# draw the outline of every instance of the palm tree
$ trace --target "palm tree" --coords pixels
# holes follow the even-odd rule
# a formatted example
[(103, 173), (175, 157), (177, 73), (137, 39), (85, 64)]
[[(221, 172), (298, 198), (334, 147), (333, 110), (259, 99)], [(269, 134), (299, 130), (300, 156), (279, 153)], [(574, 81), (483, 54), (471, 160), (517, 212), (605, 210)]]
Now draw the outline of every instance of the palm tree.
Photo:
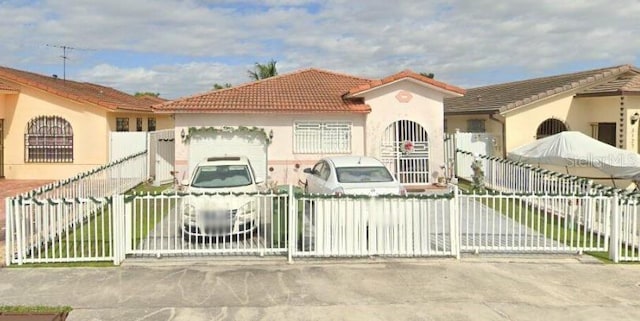
[(272, 59), (267, 64), (261, 64), (256, 62), (253, 70), (248, 70), (249, 77), (254, 80), (259, 80), (275, 76), (278, 74), (276, 66), (276, 61)]

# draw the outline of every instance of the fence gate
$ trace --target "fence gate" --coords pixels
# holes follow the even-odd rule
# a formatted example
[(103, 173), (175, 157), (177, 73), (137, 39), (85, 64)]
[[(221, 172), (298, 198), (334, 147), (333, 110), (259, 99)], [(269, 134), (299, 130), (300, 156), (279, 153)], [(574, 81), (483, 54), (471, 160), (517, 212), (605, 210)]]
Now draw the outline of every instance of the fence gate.
[(175, 133), (173, 129), (149, 132), (147, 142), (148, 142), (149, 158), (149, 162), (148, 166), (149, 170), (149, 175), (153, 180), (154, 184), (158, 185), (170, 182), (173, 180), (172, 171), (174, 170), (175, 150)]
[(477, 195), (459, 195), (460, 235), (460, 249), (464, 252), (486, 252), (539, 253), (601, 251), (607, 251), (609, 247), (610, 212), (612, 211), (611, 198), (604, 196), (559, 196), (543, 195), (487, 194)]
[(399, 120), (390, 125), (386, 128), (382, 138), (380, 159), (387, 167), (398, 179), (401, 183), (408, 184), (424, 184), (429, 182), (429, 148), (427, 131), (423, 127), (417, 123), (409, 120)]

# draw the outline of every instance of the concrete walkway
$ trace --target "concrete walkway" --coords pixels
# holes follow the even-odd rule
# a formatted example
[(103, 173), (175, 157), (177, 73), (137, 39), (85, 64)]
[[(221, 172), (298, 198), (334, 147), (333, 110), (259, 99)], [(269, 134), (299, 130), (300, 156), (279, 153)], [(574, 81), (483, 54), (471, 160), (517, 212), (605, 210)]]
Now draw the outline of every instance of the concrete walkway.
[(148, 263), (131, 260), (121, 267), (105, 268), (0, 268), (0, 305), (68, 305), (74, 307), (69, 320), (390, 320), (640, 320), (640, 265), (605, 265), (587, 257), (562, 256), (551, 259), (547, 256), (518, 258), (466, 257), (460, 261), (443, 259), (333, 261), (329, 263), (298, 262), (291, 265), (273, 259), (238, 261), (208, 260), (153, 260)]

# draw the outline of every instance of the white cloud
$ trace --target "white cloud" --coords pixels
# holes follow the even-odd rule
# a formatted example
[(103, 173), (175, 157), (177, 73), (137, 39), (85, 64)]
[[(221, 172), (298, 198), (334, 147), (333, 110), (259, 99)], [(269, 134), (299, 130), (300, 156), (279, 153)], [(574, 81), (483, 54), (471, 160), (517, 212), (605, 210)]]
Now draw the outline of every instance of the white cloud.
[(531, 0), (500, 2), (486, 0), (430, 1), (358, 1), (336, 0), (326, 1), (280, 0), (206, 1), (150, 0), (97, 2), (86, 0), (43, 0), (34, 6), (12, 1), (0, 2), (0, 64), (37, 71), (59, 64), (59, 52), (43, 46), (48, 43), (63, 44), (94, 49), (95, 52), (73, 53), (76, 60), (69, 61), (73, 75), (89, 81), (115, 86), (126, 91), (157, 91), (168, 97), (184, 96), (207, 90), (216, 82), (237, 84), (247, 81), (246, 71), (254, 63), (276, 58), (281, 73), (312, 66), (370, 77), (382, 77), (406, 68), (436, 73), (436, 78), (462, 86), (485, 84), (504, 79), (496, 73), (508, 73), (510, 77), (523, 78), (622, 63), (639, 64), (640, 27), (636, 19), (640, 13), (640, 3), (636, 0), (618, 0), (614, 5), (604, 0), (575, 1)]

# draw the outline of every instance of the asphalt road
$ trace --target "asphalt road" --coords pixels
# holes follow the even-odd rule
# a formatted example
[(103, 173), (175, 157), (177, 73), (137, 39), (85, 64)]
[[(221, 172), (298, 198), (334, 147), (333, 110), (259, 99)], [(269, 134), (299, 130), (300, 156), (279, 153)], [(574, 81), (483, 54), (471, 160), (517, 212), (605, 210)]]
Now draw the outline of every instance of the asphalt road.
[(226, 261), (221, 259), (128, 261), (123, 267), (105, 268), (0, 268), (0, 305), (68, 305), (74, 308), (68, 320), (395, 320), (640, 320), (640, 269), (638, 265), (614, 265), (602, 264), (587, 257), (558, 256), (510, 257), (505, 258), (487, 257), (466, 257), (461, 260), (441, 259), (328, 261), (322, 263), (302, 261), (292, 265), (272, 259), (259, 259)]

